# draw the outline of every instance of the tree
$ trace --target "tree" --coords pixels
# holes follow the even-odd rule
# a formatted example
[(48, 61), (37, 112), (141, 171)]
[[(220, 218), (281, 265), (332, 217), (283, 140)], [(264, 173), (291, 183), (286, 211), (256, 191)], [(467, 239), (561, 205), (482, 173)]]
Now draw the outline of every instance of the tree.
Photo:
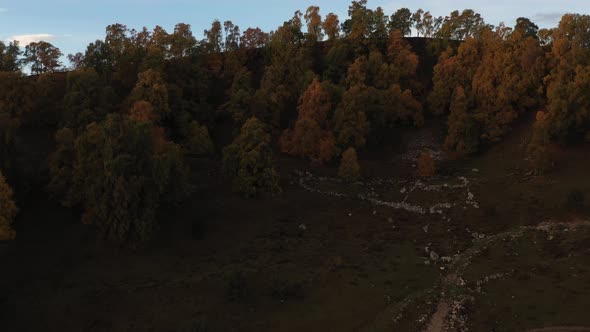
[(16, 154), (15, 141), (20, 127), (27, 118), (31, 116), (34, 104), (34, 82), (20, 72), (0, 72), (0, 167), (8, 174), (14, 170), (15, 154)]
[(323, 23), (322, 26), (329, 40), (334, 40), (338, 38), (339, 36), (340, 31), (339, 26), (340, 24), (339, 19), (337, 15), (333, 13), (329, 13), (325, 18)]
[(216, 20), (211, 24), (211, 28), (208, 30), (204, 30), (205, 39), (204, 43), (206, 48), (209, 53), (219, 53), (223, 48), (223, 41), (222, 26), (219, 20)]
[(468, 101), (463, 87), (457, 86), (453, 94), (453, 100), (450, 109), (450, 114), (448, 120), (448, 133), (443, 147), (450, 152), (455, 152), (460, 155), (468, 154), (476, 152), (479, 147), (479, 134), (472, 117), (468, 112)]
[(379, 47), (383, 47), (383, 42), (387, 39), (389, 31), (388, 27), (389, 23), (389, 17), (385, 15), (384, 11), (381, 7), (377, 7), (374, 11), (369, 11), (370, 15), (370, 37), (372, 40), (372, 45)]
[(590, 48), (590, 16), (583, 15), (565, 14), (558, 27), (553, 31), (552, 36), (553, 43), (551, 48), (550, 59), (554, 64), (549, 75), (545, 80), (547, 84), (547, 118), (548, 130), (551, 137), (565, 141), (578, 139), (587, 135), (590, 130), (590, 96), (588, 92), (590, 88)]
[(100, 122), (106, 117), (107, 113), (111, 112), (114, 104), (114, 93), (111, 88), (107, 86), (105, 81), (99, 76), (93, 68), (82, 68), (68, 73), (67, 77), (65, 94), (63, 103), (64, 107), (64, 113), (62, 119), (62, 125), (70, 128), (77, 132), (81, 131), (89, 124), (93, 122)]
[(160, 121), (169, 117), (170, 113), (168, 90), (167, 85), (160, 72), (151, 69), (139, 74), (138, 80), (134, 88), (131, 93), (130, 98), (132, 102), (140, 101), (141, 100), (150, 103), (153, 108), (154, 114), (157, 120)]
[(358, 51), (362, 51), (367, 44), (366, 38), (370, 37), (371, 29), (372, 11), (367, 8), (367, 0), (354, 0), (349, 7), (348, 12), (350, 18), (345, 23), (351, 28), (347, 35), (348, 39), (352, 42), (355, 49)]
[(365, 146), (367, 137), (369, 130), (369, 124), (366, 115), (364, 111), (366, 107), (364, 102), (366, 94), (366, 88), (361, 85), (355, 85), (350, 88), (344, 93), (341, 104), (337, 108), (333, 118), (336, 141), (339, 147), (344, 148), (352, 147), (357, 148), (361, 148)]
[(223, 167), (225, 174), (231, 178), (234, 191), (242, 193), (247, 197), (255, 196), (263, 192), (275, 193), (280, 191), (277, 174), (273, 167), (270, 146), (270, 136), (265, 130), (263, 123), (253, 117), (248, 120), (241, 128), (240, 133), (233, 143), (225, 148), (223, 152)]
[(177, 58), (181, 58), (189, 55), (192, 50), (196, 45), (197, 42), (191, 31), (191, 26), (188, 24), (180, 23), (175, 26), (173, 34), (169, 35), (170, 47), (170, 52), (173, 57)]
[(539, 39), (538, 35), (539, 29), (539, 27), (527, 18), (521, 17), (519, 17), (516, 22), (516, 24), (513, 31), (522, 34), (523, 38), (531, 37), (537, 39)]
[(238, 49), (240, 45), (240, 27), (234, 24), (230, 21), (224, 21), (225, 42), (224, 40), (225, 51), (234, 51)]
[(422, 9), (418, 9), (415, 13), (412, 14), (412, 21), (417, 32), (417, 36), (420, 37), (420, 34), (424, 32), (423, 20), (423, 16), (424, 12)]
[(206, 126), (200, 124), (196, 121), (192, 121), (190, 125), (190, 132), (189, 136), (184, 145), (191, 154), (198, 155), (211, 155), (214, 151), (214, 146)]
[(389, 24), (390, 31), (397, 30), (401, 32), (402, 36), (409, 36), (411, 33), (411, 29), (413, 25), (412, 19), (412, 15), (411, 11), (407, 8), (402, 8), (397, 10), (394, 14), (392, 14), (390, 19)]
[(297, 156), (308, 158), (315, 162), (322, 163), (330, 161), (336, 153), (335, 142), (333, 134), (327, 127), (327, 116), (332, 107), (329, 93), (323, 89), (319, 81), (315, 79), (300, 98), (298, 109), (299, 114), (294, 129), (287, 129), (283, 134), (280, 141), (281, 150), (286, 153)]
[(263, 31), (259, 28), (249, 28), (243, 32), (240, 42), (241, 47), (248, 49), (260, 48), (264, 46), (268, 43), (269, 39), (269, 35)]
[(67, 129), (58, 133), (58, 150), (52, 155), (50, 171), (52, 180), (50, 187), (57, 194), (63, 197), (63, 202), (69, 206), (80, 206), (83, 211), (82, 221), (96, 225), (106, 239), (133, 244), (149, 239), (157, 227), (156, 212), (160, 204), (176, 202), (187, 192), (187, 169), (183, 161), (181, 148), (165, 139), (162, 131), (149, 122), (136, 121), (117, 114), (111, 114), (103, 122), (90, 124), (84, 132), (76, 138)]
[(0, 241), (12, 240), (16, 237), (16, 233), (11, 226), (15, 218), (18, 211), (15, 203), (13, 199), (13, 194), (12, 190), (6, 181), (2, 173), (0, 171)]
[(319, 41), (323, 40), (322, 22), (322, 18), (319, 12), (320, 8), (316, 6), (310, 6), (307, 10), (304, 16), (305, 22), (306, 20), (308, 38), (315, 41)]
[(84, 65), (85, 60), (84, 58), (84, 54), (80, 52), (75, 53), (77, 54), (68, 54), (67, 58), (70, 63), (71, 67), (71, 68), (75, 70), (83, 67)]
[(422, 152), (419, 157), (417, 161), (417, 172), (418, 176), (423, 177), (432, 177), (436, 173), (436, 169), (435, 162), (431, 155), (429, 153), (423, 152)]
[(31, 65), (31, 71), (36, 74), (38, 74), (55, 71), (62, 65), (59, 59), (62, 55), (61, 51), (58, 48), (47, 42), (42, 41), (38, 42), (33, 42), (26, 46), (24, 54), (24, 62)]
[(19, 57), (21, 56), (22, 52), (19, 46), (19, 41), (12, 41), (7, 45), (0, 40), (0, 72), (14, 72), (20, 70), (20, 64)]
[(221, 107), (231, 114), (235, 124), (241, 127), (253, 114), (251, 106), (254, 93), (254, 90), (252, 86), (252, 73), (246, 68), (244, 67), (239, 70), (235, 76), (229, 91), (229, 100)]
[(470, 9), (466, 9), (459, 13), (459, 11), (454, 11), (448, 16), (443, 19), (440, 29), (437, 33), (437, 37), (446, 40), (462, 40), (479, 35), (485, 27), (489, 27), (485, 22), (479, 13), (477, 13)]
[(338, 172), (338, 176), (348, 181), (353, 181), (357, 180), (360, 176), (360, 167), (358, 163), (356, 150), (351, 147), (343, 152)]
[(410, 81), (416, 77), (416, 72), (419, 61), (418, 56), (413, 52), (411, 47), (408, 42), (404, 39), (401, 30), (393, 30), (390, 34), (387, 45), (387, 57), (391, 65), (390, 70), (392, 83), (402, 84), (407, 87), (410, 85)]

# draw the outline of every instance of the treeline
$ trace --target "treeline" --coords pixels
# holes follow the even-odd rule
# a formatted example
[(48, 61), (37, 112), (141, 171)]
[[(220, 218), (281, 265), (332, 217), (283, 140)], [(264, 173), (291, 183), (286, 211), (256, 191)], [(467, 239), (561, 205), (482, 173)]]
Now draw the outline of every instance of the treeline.
[[(255, 27), (242, 31), (230, 21), (214, 21), (199, 42), (187, 24), (178, 24), (171, 33), (159, 27), (137, 31), (120, 24), (108, 25), (105, 38), (89, 44), (86, 51), (68, 56), (72, 68), (64, 71), (59, 62), (61, 51), (45, 41), (26, 46), (23, 53), (16, 42), (0, 46), (0, 167), (18, 194), (36, 186), (30, 180), (36, 178), (66, 206), (82, 210), (82, 221), (96, 225), (107, 239), (134, 243), (148, 239), (157, 227), (156, 216), (159, 207), (180, 202), (190, 190), (186, 157), (222, 155), (223, 168), (236, 191), (248, 196), (281, 191), (272, 159), (273, 149), (317, 163), (341, 162), (339, 175), (349, 179), (358, 178), (357, 151), (384, 143), (390, 133), (401, 126), (420, 127), (428, 116), (446, 117), (449, 131), (443, 148), (456, 157), (476, 152), (483, 146), (502, 139), (521, 115), (538, 111), (535, 131), (528, 149), (533, 168), (543, 170), (550, 162), (548, 146), (552, 141), (573, 142), (582, 137), (590, 138), (590, 16), (566, 14), (557, 28), (540, 30), (530, 19), (519, 18), (514, 27), (487, 25), (481, 16), (471, 10), (456, 11), (445, 17), (433, 17), (429, 12), (401, 9), (391, 14), (367, 8), (365, 0), (351, 2), (346, 20), (332, 13), (322, 17), (319, 7), (311, 6), (303, 13), (298, 11), (274, 31), (267, 33)], [(44, 129), (55, 133), (55, 144), (48, 152), (26, 143), (27, 134)], [(232, 144), (216, 147), (210, 134), (219, 133), (226, 118), (234, 125)], [(0, 238), (5, 228), (6, 238), (14, 236), (9, 226), (17, 212), (12, 203), (0, 211)], [(12, 190), (0, 180), (0, 208), (12, 201)], [(426, 70), (428, 59), (437, 59), (434, 69)], [(24, 65), (36, 75), (26, 77), (21, 71)], [(407, 39), (413, 33), (426, 39)]]

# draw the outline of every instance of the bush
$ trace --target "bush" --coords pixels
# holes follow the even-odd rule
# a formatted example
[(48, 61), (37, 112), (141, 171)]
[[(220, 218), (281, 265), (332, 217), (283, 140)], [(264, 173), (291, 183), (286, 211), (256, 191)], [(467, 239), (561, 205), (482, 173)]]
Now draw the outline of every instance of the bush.
[(423, 153), (425, 152), (421, 153), (417, 161), (417, 170), (418, 176), (423, 177), (432, 177), (435, 173), (436, 171), (435, 162), (431, 155), (428, 153)]
[(353, 181), (357, 180), (360, 176), (360, 167), (358, 163), (356, 150), (354, 148), (350, 148), (343, 152), (341, 161), (338, 173), (338, 176), (349, 181)]

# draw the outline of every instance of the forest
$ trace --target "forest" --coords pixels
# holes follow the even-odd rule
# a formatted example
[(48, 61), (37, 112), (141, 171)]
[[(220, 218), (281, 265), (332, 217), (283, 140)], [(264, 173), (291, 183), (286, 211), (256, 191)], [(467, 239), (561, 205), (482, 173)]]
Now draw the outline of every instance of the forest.
[[(50, 42), (0, 42), (0, 255), (11, 272), (1, 284), (0, 306), (11, 330), (122, 330), (261, 331), (358, 331), (412, 330), (516, 330), (564, 325), (590, 325), (580, 301), (570, 318), (550, 314), (532, 290), (534, 307), (522, 303), (528, 321), (511, 317), (506, 308), (488, 309), (488, 318), (479, 309), (491, 304), (479, 298), (470, 282), (468, 296), (448, 283), (459, 274), (441, 272), (461, 265), (463, 257), (454, 253), (495, 240), (494, 236), (520, 226), (518, 244), (528, 257), (578, 249), (579, 255), (560, 255), (582, 259), (589, 233), (584, 227), (588, 209), (584, 202), (590, 141), (590, 15), (565, 14), (557, 27), (542, 30), (528, 18), (492, 25), (473, 9), (458, 10), (437, 18), (427, 11), (403, 8), (391, 13), (367, 7), (367, 0), (357, 0), (348, 6), (348, 18), (322, 12), (315, 5), (296, 13), (273, 31), (239, 27), (230, 21), (213, 21), (201, 38), (182, 22), (167, 32), (163, 27), (133, 29), (117, 22), (106, 27), (104, 38), (90, 43), (84, 51), (66, 56)], [(463, 267), (464, 278), (489, 270), (485, 281), (504, 277), (490, 266), (510, 266), (509, 283), (487, 294), (500, 293), (559, 265), (502, 260), (505, 240), (482, 262), (472, 259), (475, 272)], [(371, 260), (389, 251), (406, 257), (391, 264), (399, 277), (383, 286), (407, 290), (373, 304), (361, 287), (364, 274), (382, 276), (380, 264)], [(364, 309), (337, 304), (339, 297), (323, 300), (322, 291), (304, 282), (305, 266), (323, 266), (312, 278), (330, 283), (328, 274), (353, 275), (356, 281), (336, 281), (333, 291), (347, 293), (353, 299), (371, 302)], [(190, 275), (205, 274), (196, 281), (179, 272), (169, 277), (148, 263), (183, 270), (167, 256), (186, 258), (201, 256)], [(435, 137), (436, 143), (409, 151), (409, 164), (396, 157), (411, 136)], [(37, 258), (49, 262), (47, 280), (37, 274), (29, 257), (44, 257), (46, 248), (63, 245), (55, 258)], [(552, 225), (549, 237), (560, 238), (560, 245), (541, 244), (547, 237), (540, 221), (574, 219), (577, 226)], [(93, 285), (103, 279), (85, 309), (77, 309), (80, 296), (72, 290)], [(143, 317), (140, 302), (156, 302), (163, 297), (172, 308)], [(34, 295), (47, 299), (32, 310), (44, 319), (22, 322)], [(180, 300), (182, 289), (204, 294), (196, 301)], [(121, 296), (125, 299), (117, 314), (104, 308)], [(16, 301), (37, 278), (47, 283)], [(574, 240), (559, 232), (565, 227), (582, 229)], [(358, 248), (369, 267), (357, 267), (357, 254), (344, 253)], [(137, 266), (135, 271), (119, 278), (116, 266)], [(267, 316), (263, 313), (277, 302), (289, 307)], [(576, 260), (578, 274), (590, 277), (590, 267)], [(366, 219), (382, 215), (384, 226), (368, 226)], [(263, 275), (267, 264), (279, 266), (269, 281)], [(316, 251), (326, 253), (320, 263), (305, 255)], [(56, 323), (58, 318), (77, 313), (72, 323)], [(159, 288), (161, 297), (143, 292), (143, 287)], [(443, 197), (460, 196), (454, 203), (439, 203)], [(93, 310), (107, 310), (99, 319), (91, 318)], [(434, 319), (442, 309), (445, 329)], [(303, 313), (311, 307), (331, 313)], [(401, 313), (394, 321), (388, 315), (394, 309)], [(131, 277), (154, 272), (151, 278)], [(232, 318), (224, 322), (224, 311), (230, 312)], [(201, 310), (189, 314), (189, 304)], [(579, 292), (590, 289), (586, 280)], [(395, 231), (391, 241), (382, 237)], [(315, 226), (322, 235), (311, 235)]]

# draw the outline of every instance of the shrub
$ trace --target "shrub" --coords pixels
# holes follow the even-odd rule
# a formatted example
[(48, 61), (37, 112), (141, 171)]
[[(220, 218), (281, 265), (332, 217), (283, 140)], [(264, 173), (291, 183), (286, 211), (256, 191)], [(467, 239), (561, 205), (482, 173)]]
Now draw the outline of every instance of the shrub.
[(341, 161), (338, 173), (338, 176), (349, 181), (353, 181), (357, 180), (360, 176), (360, 167), (358, 163), (356, 150), (353, 148), (349, 148), (343, 152)]
[(421, 153), (417, 161), (417, 170), (418, 176), (423, 177), (431, 177), (434, 175), (436, 171), (435, 162), (431, 155), (428, 153), (422, 152), (424, 153)]

